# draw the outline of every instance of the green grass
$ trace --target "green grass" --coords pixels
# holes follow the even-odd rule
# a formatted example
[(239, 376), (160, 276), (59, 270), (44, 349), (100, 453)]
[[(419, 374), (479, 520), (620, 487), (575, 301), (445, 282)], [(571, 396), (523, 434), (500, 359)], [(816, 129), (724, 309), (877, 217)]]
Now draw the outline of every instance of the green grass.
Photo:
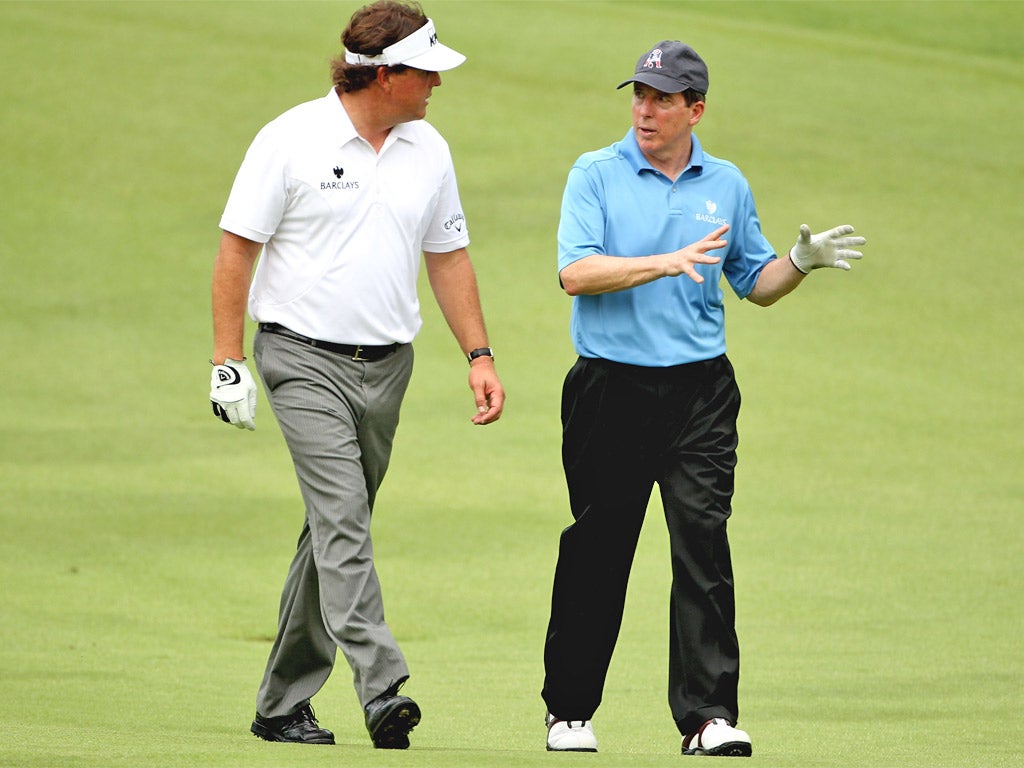
[(664, 37), (690, 41), (711, 63), (710, 101), (699, 133), (708, 151), (738, 163), (752, 183), (766, 234), (783, 251), (804, 221), (819, 229), (850, 221), (869, 238), (865, 259), (850, 274), (816, 273), (800, 291), (770, 311), (731, 301), (727, 336), (745, 397), (733, 540), (743, 654), (742, 723), (755, 738), (754, 766), (1017, 766), (1022, 753), (1022, 422), (1021, 122), (1024, 117), (1024, 4), (1006, 2), (432, 2), (425, 3), (445, 42), (470, 55), (433, 97), (429, 117), (452, 143), (494, 347), (510, 399), (500, 424), (474, 430), (464, 364), (425, 288), (425, 323), (391, 472), (379, 498), (374, 540), (390, 618), (415, 674), (408, 688), (426, 712), (408, 753), (373, 752), (343, 666), (315, 702), (319, 717), (339, 738), (333, 750), (267, 745), (246, 733), (276, 616), (278, 593), (302, 514), (286, 450), (264, 400), (252, 435), (219, 425), (208, 413), (209, 281), (220, 213), (238, 163), (256, 130), (284, 109), (327, 92), (326, 64), (356, 3), (1, 2), (0, 163), (0, 373), (0, 765), (16, 768), (143, 766), (657, 766), (678, 764), (678, 739), (665, 704), (668, 560), (660, 508), (653, 503), (631, 585), (627, 616), (596, 725), (603, 750), (598, 756), (548, 755), (542, 749), (541, 653), (558, 532), (569, 520), (559, 463), (558, 389), (572, 358), (567, 331), (569, 300), (556, 289), (553, 242), (564, 175), (577, 154), (618, 140), (628, 128), (628, 96), (614, 90), (643, 50)]

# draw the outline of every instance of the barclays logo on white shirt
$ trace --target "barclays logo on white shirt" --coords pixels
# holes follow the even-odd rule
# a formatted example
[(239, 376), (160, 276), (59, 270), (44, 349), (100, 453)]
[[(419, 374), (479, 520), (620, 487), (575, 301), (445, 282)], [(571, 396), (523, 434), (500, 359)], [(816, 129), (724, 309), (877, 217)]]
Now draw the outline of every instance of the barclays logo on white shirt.
[(343, 166), (337, 165), (332, 168), (332, 173), (338, 181), (322, 181), (320, 184), (320, 191), (333, 190), (359, 190), (359, 181), (354, 181), (344, 182), (340, 181), (345, 172)]
[(359, 181), (322, 181), (320, 184), (320, 191), (333, 190), (359, 190)]

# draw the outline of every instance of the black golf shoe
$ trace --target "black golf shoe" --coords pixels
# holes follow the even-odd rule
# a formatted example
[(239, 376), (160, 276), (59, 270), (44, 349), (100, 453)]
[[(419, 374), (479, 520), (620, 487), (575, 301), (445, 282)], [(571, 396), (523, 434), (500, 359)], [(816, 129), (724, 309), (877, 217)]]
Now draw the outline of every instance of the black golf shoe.
[(417, 704), (409, 697), (397, 695), (397, 687), (393, 687), (364, 707), (366, 726), (376, 749), (407, 749), (410, 744), (408, 735), (421, 720), (421, 713)]
[(329, 730), (320, 728), (311, 706), (307, 703), (289, 715), (269, 718), (257, 714), (251, 726), (252, 733), (266, 741), (312, 744), (324, 744), (333, 745), (335, 741), (333, 733)]

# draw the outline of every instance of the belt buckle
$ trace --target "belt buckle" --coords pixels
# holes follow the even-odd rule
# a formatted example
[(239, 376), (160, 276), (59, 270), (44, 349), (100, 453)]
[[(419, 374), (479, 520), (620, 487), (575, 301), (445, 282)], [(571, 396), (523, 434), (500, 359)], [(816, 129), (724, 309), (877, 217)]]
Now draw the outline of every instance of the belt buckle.
[(365, 358), (361, 356), (362, 349), (362, 345), (357, 345), (354, 353), (351, 359), (356, 362), (370, 362), (369, 358)]

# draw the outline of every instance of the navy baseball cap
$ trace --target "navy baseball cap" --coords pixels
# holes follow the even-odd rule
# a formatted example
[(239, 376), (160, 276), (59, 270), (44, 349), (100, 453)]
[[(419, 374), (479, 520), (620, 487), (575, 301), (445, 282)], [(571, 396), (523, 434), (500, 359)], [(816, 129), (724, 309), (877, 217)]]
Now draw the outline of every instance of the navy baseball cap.
[(706, 94), (708, 90), (708, 70), (704, 61), (691, 47), (680, 42), (666, 40), (659, 43), (640, 57), (637, 63), (634, 76), (617, 86), (620, 89), (630, 83), (641, 83), (666, 93), (678, 93), (691, 89)]

